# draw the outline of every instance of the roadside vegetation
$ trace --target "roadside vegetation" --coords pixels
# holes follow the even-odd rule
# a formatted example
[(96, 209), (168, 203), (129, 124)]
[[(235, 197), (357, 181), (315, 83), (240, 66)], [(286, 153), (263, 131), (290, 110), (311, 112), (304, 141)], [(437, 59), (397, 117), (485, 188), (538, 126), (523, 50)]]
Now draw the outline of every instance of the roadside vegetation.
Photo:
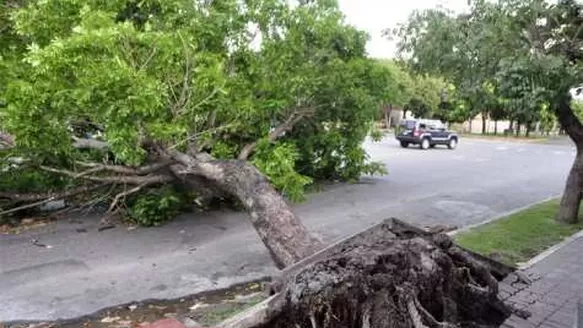
[(469, 249), (512, 265), (525, 262), (554, 245), (573, 235), (583, 229), (583, 221), (573, 225), (568, 225), (555, 221), (554, 217), (559, 209), (559, 200), (552, 200), (532, 207), (509, 216), (458, 234), (455, 237), (456, 242)]

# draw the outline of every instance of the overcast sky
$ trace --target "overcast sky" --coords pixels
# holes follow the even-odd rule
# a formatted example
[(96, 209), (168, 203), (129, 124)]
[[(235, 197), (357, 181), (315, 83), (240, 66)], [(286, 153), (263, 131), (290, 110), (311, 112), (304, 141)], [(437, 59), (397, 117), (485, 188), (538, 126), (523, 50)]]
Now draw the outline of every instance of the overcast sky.
[(412, 11), (416, 9), (421, 9), (432, 8), (441, 5), (456, 11), (462, 11), (467, 8), (467, 0), (338, 0), (340, 7), (346, 16), (347, 22), (356, 26), (362, 30), (368, 32), (371, 38), (367, 47), (370, 56), (380, 58), (389, 58), (394, 56), (395, 52), (395, 44), (382, 37), (382, 31), (387, 28), (394, 28), (399, 23), (405, 22)]

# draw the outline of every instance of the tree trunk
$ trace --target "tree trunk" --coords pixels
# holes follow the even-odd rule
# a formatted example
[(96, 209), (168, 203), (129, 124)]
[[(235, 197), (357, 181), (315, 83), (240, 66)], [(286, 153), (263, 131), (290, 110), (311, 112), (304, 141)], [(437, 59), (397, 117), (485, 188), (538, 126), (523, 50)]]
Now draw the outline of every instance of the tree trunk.
[(567, 223), (577, 223), (579, 219), (579, 208), (582, 197), (583, 187), (583, 126), (575, 114), (570, 106), (571, 95), (566, 91), (564, 94), (560, 95), (553, 105), (556, 114), (563, 129), (570, 137), (577, 147), (577, 154), (567, 179), (563, 195), (561, 200), (559, 212), (556, 217), (556, 221)]
[(517, 122), (516, 127), (516, 132), (515, 136), (518, 137), (520, 136), (520, 132), (521, 126), (520, 122)]
[(494, 122), (494, 135), (497, 135), (498, 128), (497, 124), (498, 126), (498, 122), (496, 119)]
[(525, 136), (528, 138), (530, 136), (531, 128), (531, 123), (527, 123), (525, 126), (526, 128)]
[(486, 113), (482, 113), (482, 133), (484, 136), (487, 132), (487, 118), (485, 114)]
[(392, 114), (393, 108), (392, 104), (389, 104), (389, 108), (387, 116), (387, 129), (389, 129), (391, 128)]
[(224, 190), (238, 198), (249, 213), (253, 224), (261, 239), (269, 251), (278, 268), (283, 268), (296, 262), (312, 254), (322, 247), (322, 243), (309, 233), (307, 228), (302, 223), (282, 196), (278, 193), (264, 176), (252, 165), (244, 161), (213, 161), (204, 163), (204, 177), (214, 182)]
[(469, 124), (469, 134), (472, 134), (472, 123), (473, 119), (471, 118), (468, 120)]
[(199, 176), (207, 180), (225, 192), (237, 198), (243, 205), (249, 213), (254, 227), (270, 253), (277, 267), (281, 269), (294, 263), (312, 254), (323, 246), (322, 242), (313, 236), (309, 232), (284, 199), (273, 187), (265, 177), (252, 165), (245, 161), (239, 160), (216, 160), (205, 154), (200, 154), (201, 159), (175, 151), (167, 151), (171, 157), (180, 163), (185, 167), (182, 174), (194, 177)]
[(392, 104), (390, 104), (388, 110), (384, 109), (384, 118), (387, 131), (389, 128), (390, 130), (391, 125), (391, 121), (392, 117), (391, 118), (393, 107), (392, 109)]
[(556, 219), (561, 222), (570, 224), (578, 222), (579, 210), (582, 197), (583, 179), (583, 151), (578, 149), (575, 159), (567, 179), (560, 205), (559, 212)]

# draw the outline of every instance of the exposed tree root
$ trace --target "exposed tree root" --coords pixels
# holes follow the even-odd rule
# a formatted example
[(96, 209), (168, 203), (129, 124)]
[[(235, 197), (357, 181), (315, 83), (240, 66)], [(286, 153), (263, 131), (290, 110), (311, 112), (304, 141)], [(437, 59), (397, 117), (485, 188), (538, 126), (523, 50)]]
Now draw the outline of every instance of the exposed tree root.
[[(280, 294), (280, 310), (273, 314), (270, 321), (255, 327), (292, 328), (442, 328), (465, 327), (499, 327), (513, 311), (498, 299), (498, 280), (503, 264), (493, 267), (454, 244), (447, 235), (427, 233), (396, 220), (389, 220), (377, 227), (336, 246), (325, 258), (307, 265), (287, 279)], [(511, 272), (513, 268), (507, 267), (506, 273)]]

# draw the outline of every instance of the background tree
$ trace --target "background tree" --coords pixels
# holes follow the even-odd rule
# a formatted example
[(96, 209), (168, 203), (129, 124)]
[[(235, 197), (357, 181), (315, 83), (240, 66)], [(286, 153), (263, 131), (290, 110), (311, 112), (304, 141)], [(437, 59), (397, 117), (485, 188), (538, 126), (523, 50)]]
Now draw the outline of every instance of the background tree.
[(507, 34), (496, 24), (500, 19), (499, 14), (493, 10), (494, 4), (484, 1), (473, 1), (469, 14), (455, 15), (451, 11), (441, 8), (414, 12), (407, 23), (392, 32), (399, 40), (399, 55), (410, 62), (413, 69), (443, 77), (446, 81), (455, 85), (459, 99), (464, 101), (464, 107), (470, 119), (482, 113), (482, 133), (486, 132), (485, 120), (489, 115), (488, 103), (492, 92), (492, 81), (498, 64), (504, 54), (510, 50), (498, 48), (499, 38)]
[(432, 76), (419, 74), (412, 74), (412, 80), (411, 97), (405, 105), (405, 110), (410, 111), (417, 118), (432, 118), (437, 111), (441, 102), (441, 95), (442, 91), (445, 86), (444, 82), (440, 79)]
[(543, 0), (503, 0), (496, 2), (478, 0), (470, 2), (470, 13), (456, 16), (449, 12), (438, 9), (414, 13), (407, 24), (395, 32), (400, 38), (400, 51), (417, 70), (441, 75), (456, 86), (469, 109), (471, 115), (481, 112), (483, 116), (491, 110), (484, 100), (484, 85), (493, 84), (496, 98), (503, 99), (507, 116), (525, 126), (528, 134), (534, 122), (541, 119), (542, 112), (547, 105), (557, 117), (562, 127), (576, 144), (578, 152), (566, 185), (557, 219), (564, 222), (577, 222), (583, 184), (583, 126), (571, 108), (570, 90), (582, 83), (583, 16), (581, 12), (583, 5), (572, 0), (562, 0), (555, 3), (549, 3)]
[(392, 60), (382, 59), (378, 59), (378, 64), (388, 70), (390, 78), (387, 84), (386, 90), (387, 96), (387, 103), (383, 104), (383, 118), (388, 129), (391, 125), (391, 115), (394, 108), (397, 107), (401, 109), (404, 109), (406, 105), (413, 96), (414, 83), (408, 69), (401, 63)]
[(568, 0), (552, 4), (535, 0), (519, 3), (510, 0), (502, 3), (501, 10), (507, 17), (505, 25), (515, 35), (515, 39), (509, 39), (506, 44), (512, 44), (515, 49), (514, 55), (507, 57), (499, 72), (505, 79), (521, 79), (523, 83), (517, 83), (511, 88), (525, 90), (522, 111), (518, 111), (518, 115), (525, 115), (527, 122), (535, 113), (540, 114), (540, 110), (548, 103), (558, 119), (560, 123), (577, 147), (577, 153), (574, 164), (568, 177), (557, 219), (567, 223), (577, 222), (583, 184), (583, 127), (571, 107), (571, 90), (582, 82), (582, 69), (581, 65), (583, 38), (581, 27), (583, 23), (582, 4)]

